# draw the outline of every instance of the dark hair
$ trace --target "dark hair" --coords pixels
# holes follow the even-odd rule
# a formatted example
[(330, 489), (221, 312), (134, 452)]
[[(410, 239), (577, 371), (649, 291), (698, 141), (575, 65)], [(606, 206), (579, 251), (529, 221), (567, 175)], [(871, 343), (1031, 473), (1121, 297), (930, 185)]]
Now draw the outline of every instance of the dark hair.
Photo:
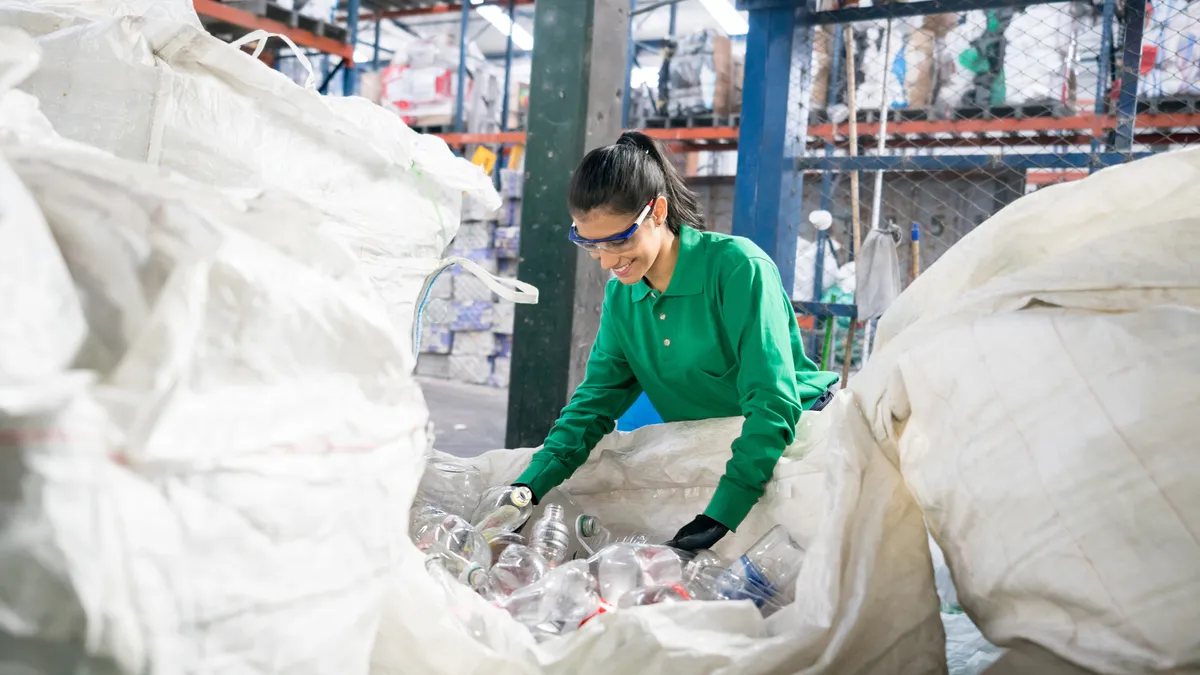
[(615, 144), (594, 149), (586, 155), (573, 174), (569, 189), (568, 206), (572, 213), (585, 214), (601, 207), (615, 213), (638, 214), (651, 199), (660, 195), (666, 197), (668, 206), (666, 224), (671, 232), (678, 235), (683, 224), (699, 229), (704, 229), (704, 218), (695, 195), (686, 185), (672, 164), (667, 160), (663, 149), (655, 140), (640, 132), (630, 131), (622, 134)]

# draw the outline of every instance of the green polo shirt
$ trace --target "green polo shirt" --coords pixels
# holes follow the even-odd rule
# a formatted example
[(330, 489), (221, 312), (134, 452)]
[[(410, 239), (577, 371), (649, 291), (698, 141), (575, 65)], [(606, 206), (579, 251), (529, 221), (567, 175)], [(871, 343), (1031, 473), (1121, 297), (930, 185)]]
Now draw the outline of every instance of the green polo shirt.
[(615, 279), (608, 283), (599, 331), (587, 365), (585, 378), (518, 482), (529, 485), (539, 497), (569, 477), (582, 464), (602, 437), (614, 430), (615, 422), (644, 391), (665, 422), (741, 416), (745, 418), (741, 436), (732, 443), (732, 455), (705, 514), (735, 530), (762, 494), (784, 449), (793, 441), (799, 417), (838, 377), (820, 370), (805, 354), (795, 316), (775, 265), (765, 253), (748, 239), (682, 228), (679, 255), (669, 287), (660, 294), (644, 282), (625, 286)]

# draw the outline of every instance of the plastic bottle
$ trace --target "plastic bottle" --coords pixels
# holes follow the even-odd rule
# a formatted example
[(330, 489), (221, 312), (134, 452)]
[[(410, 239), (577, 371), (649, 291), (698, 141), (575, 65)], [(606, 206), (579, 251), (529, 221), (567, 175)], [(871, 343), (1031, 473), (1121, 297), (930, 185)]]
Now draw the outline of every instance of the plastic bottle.
[(684, 563), (676, 550), (665, 546), (644, 546), (637, 549), (638, 559), (642, 569), (641, 586), (669, 586), (679, 584), (683, 582)]
[(791, 538), (783, 526), (776, 526), (769, 531), (728, 569), (729, 574), (721, 576), (718, 581), (723, 587), (719, 592), (732, 599), (750, 599), (757, 605), (766, 617), (792, 601), (795, 580), (803, 564), (805, 553), (803, 548)]
[(570, 534), (566, 525), (563, 521), (563, 509), (554, 503), (546, 506), (542, 517), (534, 525), (530, 542), (530, 546), (545, 559), (546, 563), (549, 567), (555, 567), (564, 561), (570, 542)]
[[(435, 539), (427, 551), (426, 567), (440, 566), (461, 582), (478, 591), (484, 589), (488, 583), (487, 562), (481, 562), (477, 555), (471, 555), (470, 545), (461, 545), (460, 539), (468, 539), (473, 538), (459, 530), (443, 538)], [(488, 552), (488, 562), (490, 562), (490, 554), (484, 542), (482, 550)], [(482, 540), (472, 529), (469, 534)], [(447, 518), (458, 518), (453, 515)], [(465, 526), (465, 521), (459, 519)]]
[(596, 592), (596, 579), (589, 573), (586, 561), (577, 560), (565, 563), (551, 570), (537, 582), (514, 591), (501, 605), (513, 618), (527, 627), (540, 639), (575, 630), (583, 621), (597, 612), (601, 602)]
[(482, 532), (501, 531), (515, 531), (525, 523), (533, 511), (532, 492), (527, 487), (501, 486), (488, 490), (481, 499), (472, 521), (477, 530)]
[(430, 505), (442, 511), (468, 519), (472, 517), (477, 509), (485, 485), (479, 470), (471, 465), (462, 465), (445, 462), (435, 462), (428, 465), (424, 473), (414, 501), (414, 509), (424, 505)]
[(690, 582), (705, 568), (713, 567), (711, 568), (723, 569), (728, 567), (728, 563), (718, 555), (707, 549), (703, 549), (695, 553), (691, 560), (686, 563), (683, 576), (685, 582)]
[(492, 558), (493, 564), (499, 561), (500, 557), (507, 548), (513, 545), (527, 546), (528, 542), (524, 536), (511, 532), (496, 530), (492, 530), (482, 533), (490, 546), (492, 553)]
[(439, 517), (427, 518), (418, 532), (417, 547), (428, 555), (439, 556), (447, 559), (447, 568), (457, 576), (467, 573), (474, 567), (480, 568), (486, 572), (491, 563), (491, 551), (486, 540), (466, 521), (458, 516), (443, 514)]
[(582, 515), (576, 519), (575, 529), (577, 538), (589, 555), (594, 555), (610, 545), (616, 543), (646, 544), (650, 541), (647, 535), (640, 533), (633, 533), (621, 536), (617, 536), (602, 524), (600, 520), (594, 516)]
[(637, 554), (637, 545), (622, 543), (609, 546), (600, 551), (595, 557), (600, 596), (609, 604), (616, 605), (622, 596), (641, 586), (642, 567)]
[(513, 544), (505, 548), (489, 572), (489, 580), (492, 589), (501, 596), (508, 596), (520, 589), (537, 582), (546, 574), (548, 567), (542, 556), (529, 547), (517, 544)]
[(618, 604), (621, 609), (636, 606), (685, 601), (692, 599), (686, 588), (680, 584), (676, 584), (668, 586), (652, 586), (636, 589), (622, 596)]

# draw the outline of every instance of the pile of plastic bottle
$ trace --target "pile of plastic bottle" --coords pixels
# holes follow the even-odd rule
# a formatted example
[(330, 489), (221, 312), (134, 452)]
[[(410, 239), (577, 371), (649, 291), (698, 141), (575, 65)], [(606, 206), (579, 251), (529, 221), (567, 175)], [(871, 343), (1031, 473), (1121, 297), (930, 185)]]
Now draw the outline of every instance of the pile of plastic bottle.
[[(410, 532), (415, 545), (427, 555), (426, 567), (436, 578), (458, 580), (504, 610), (541, 640), (572, 632), (598, 614), (652, 604), (689, 601), (750, 600), (767, 617), (792, 601), (793, 583), (804, 561), (804, 550), (778, 525), (733, 563), (724, 560), (710, 551), (688, 552), (652, 543), (643, 532), (614, 532), (594, 516), (581, 513), (570, 520), (566, 514), (579, 511), (564, 495), (554, 502), (543, 498), (541, 514), (523, 534), (535, 510), (532, 493), (525, 487), (504, 486), (483, 490), (479, 470), (471, 466), (436, 462), (428, 467), (414, 503)], [(587, 557), (568, 558), (570, 550), (585, 552)]]

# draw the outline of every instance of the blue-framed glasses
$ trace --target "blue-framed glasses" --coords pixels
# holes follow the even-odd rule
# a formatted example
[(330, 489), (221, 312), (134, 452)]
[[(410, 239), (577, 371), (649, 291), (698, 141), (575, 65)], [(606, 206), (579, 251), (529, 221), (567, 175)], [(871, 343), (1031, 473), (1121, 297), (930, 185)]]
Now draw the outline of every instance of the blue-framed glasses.
[(576, 226), (573, 222), (568, 234), (570, 241), (589, 252), (617, 252), (626, 248), (630, 240), (636, 233), (639, 227), (650, 214), (658, 197), (654, 197), (643, 209), (631, 227), (615, 235), (600, 239), (587, 239), (579, 236)]

